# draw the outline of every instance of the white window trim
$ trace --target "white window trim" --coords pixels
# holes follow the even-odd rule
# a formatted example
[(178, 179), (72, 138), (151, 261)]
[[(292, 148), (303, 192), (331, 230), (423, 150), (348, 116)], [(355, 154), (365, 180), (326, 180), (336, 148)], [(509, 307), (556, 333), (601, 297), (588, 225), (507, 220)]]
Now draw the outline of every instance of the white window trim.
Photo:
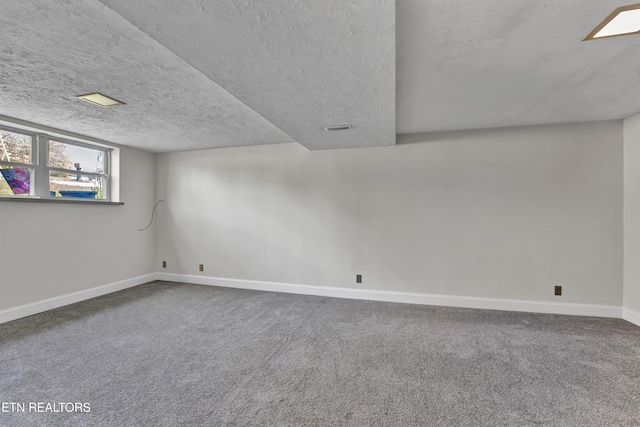
[[(38, 138), (42, 138), (38, 148), (45, 152), (47, 159), (46, 157), (45, 163), (47, 171), (46, 175), (47, 183), (47, 197), (48, 195), (48, 183), (50, 172), (55, 171), (65, 172), (84, 176), (95, 177), (102, 177), (105, 181), (105, 187), (103, 190), (103, 201), (110, 201), (111, 191), (110, 192), (111, 184), (111, 158), (112, 148), (97, 145), (63, 138), (53, 137), (53, 138), (46, 134), (40, 134)], [(103, 161), (104, 167), (104, 173), (85, 172), (61, 168), (56, 168), (48, 166), (49, 141), (52, 141), (92, 149), (98, 149), (104, 152), (104, 157)]]
[[(71, 203), (86, 203), (123, 204), (118, 201), (119, 192), (115, 185), (117, 181), (119, 158), (118, 148), (102, 142), (96, 142), (94, 138), (85, 138), (78, 135), (32, 124), (12, 118), (9, 125), (5, 124), (9, 118), (0, 115), (0, 130), (17, 133), (31, 137), (31, 163), (29, 164), (0, 160), (0, 166), (23, 167), (33, 170), (31, 181), (30, 195), (0, 195), (0, 200), (23, 201), (45, 201)], [(68, 169), (50, 167), (48, 163), (49, 147), (49, 140), (61, 143), (104, 151), (104, 173), (86, 172)], [(104, 177), (105, 181), (102, 199), (60, 198), (50, 196), (49, 189), (50, 171), (58, 171), (87, 176)], [(44, 134), (39, 127), (43, 128), (49, 132)]]

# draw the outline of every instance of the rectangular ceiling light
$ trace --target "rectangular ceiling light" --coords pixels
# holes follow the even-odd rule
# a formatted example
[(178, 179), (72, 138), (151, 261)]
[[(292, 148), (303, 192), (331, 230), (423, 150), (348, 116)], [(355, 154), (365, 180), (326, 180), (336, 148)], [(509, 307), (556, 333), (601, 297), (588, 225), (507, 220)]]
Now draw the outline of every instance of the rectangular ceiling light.
[(583, 40), (591, 40), (595, 39), (640, 33), (640, 4), (618, 7)]
[(99, 106), (104, 108), (115, 107), (113, 106), (127, 105), (122, 102), (96, 92), (97, 93), (93, 93), (82, 95), (78, 95), (77, 97), (83, 100)]

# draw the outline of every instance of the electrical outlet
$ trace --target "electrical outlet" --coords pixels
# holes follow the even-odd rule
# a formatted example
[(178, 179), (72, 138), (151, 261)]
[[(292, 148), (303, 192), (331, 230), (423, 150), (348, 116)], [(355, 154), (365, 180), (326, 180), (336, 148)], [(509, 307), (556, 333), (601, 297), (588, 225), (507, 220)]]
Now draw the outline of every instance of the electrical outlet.
[(562, 294), (562, 286), (556, 285), (554, 288), (554, 295), (557, 296), (561, 296)]
[(204, 266), (203, 264), (199, 264), (199, 271), (204, 271)]
[(167, 263), (166, 261), (162, 261), (162, 267), (165, 268), (167, 267)]
[(358, 274), (356, 276), (356, 283), (362, 283), (362, 275)]

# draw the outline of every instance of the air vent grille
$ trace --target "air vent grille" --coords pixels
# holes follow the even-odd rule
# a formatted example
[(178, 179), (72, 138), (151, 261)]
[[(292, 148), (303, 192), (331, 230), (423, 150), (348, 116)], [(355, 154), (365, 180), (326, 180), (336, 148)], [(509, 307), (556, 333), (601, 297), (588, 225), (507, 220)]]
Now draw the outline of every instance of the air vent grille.
[(324, 127), (325, 131), (338, 131), (351, 130), (353, 126), (349, 125), (339, 125), (337, 126), (328, 126)]

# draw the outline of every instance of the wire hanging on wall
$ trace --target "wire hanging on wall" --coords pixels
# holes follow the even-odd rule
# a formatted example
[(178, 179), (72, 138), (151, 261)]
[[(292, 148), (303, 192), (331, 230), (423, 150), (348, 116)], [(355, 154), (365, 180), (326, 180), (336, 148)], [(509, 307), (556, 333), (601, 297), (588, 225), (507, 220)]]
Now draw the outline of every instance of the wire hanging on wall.
[(147, 229), (152, 225), (156, 209), (159, 203), (164, 201), (165, 200), (161, 199), (157, 201), (152, 211), (151, 219), (149, 223), (145, 228), (139, 229), (137, 230), (139, 231), (143, 231)]

